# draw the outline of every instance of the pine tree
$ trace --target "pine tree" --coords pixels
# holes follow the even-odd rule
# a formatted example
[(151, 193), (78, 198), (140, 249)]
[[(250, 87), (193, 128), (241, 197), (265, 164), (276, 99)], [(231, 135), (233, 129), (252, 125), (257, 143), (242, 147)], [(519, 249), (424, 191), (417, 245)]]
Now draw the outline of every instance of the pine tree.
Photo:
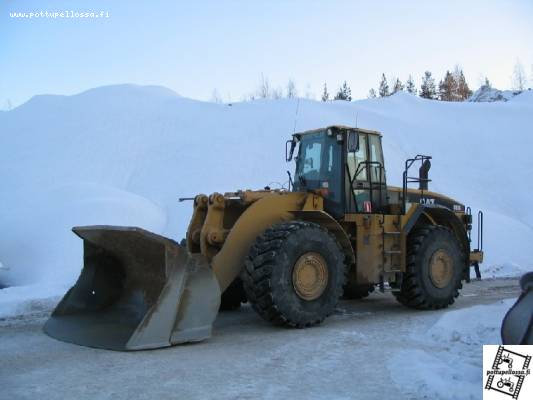
[(420, 92), (420, 97), (428, 99), (433, 99), (431, 100), (437, 99), (437, 95), (436, 90), (434, 79), (430, 71), (425, 71), (424, 75), (422, 78), (422, 82)]
[(492, 88), (492, 86), (488, 78), (489, 77), (485, 77), (484, 84), (482, 85), (488, 88)]
[(397, 78), (396, 78), (392, 92), (392, 94), (394, 94), (400, 91), (402, 91), (404, 90), (404, 86), (401, 81)]
[(352, 99), (351, 94), (351, 90), (346, 81), (344, 81), (344, 82), (335, 96), (334, 100), (340, 100), (351, 101)]
[(457, 94), (457, 84), (456, 80), (454, 76), (450, 71), (446, 71), (444, 79), (439, 82), (439, 99), (442, 101), (458, 101)]
[(370, 98), (376, 98), (376, 92), (372, 87), (369, 91), (369, 92), (367, 97)]
[(297, 92), (295, 84), (293, 80), (291, 79), (289, 79), (286, 89), (286, 97), (289, 98), (293, 98), (297, 97)]
[(389, 90), (389, 88), (385, 74), (383, 72), (382, 77), (379, 86), (379, 93), (380, 97), (386, 97), (390, 95)]
[(417, 91), (412, 77), (410, 74), (406, 83), (406, 89), (408, 93), (416, 95)]
[(324, 83), (324, 88), (323, 93), (321, 99), (324, 103), (325, 102), (329, 100), (329, 93), (327, 89), (327, 85), (328, 84)]
[(469, 88), (462, 70), (460, 69), (459, 69), (455, 77), (456, 87), (456, 101), (463, 101), (468, 99), (472, 94), (472, 90)]

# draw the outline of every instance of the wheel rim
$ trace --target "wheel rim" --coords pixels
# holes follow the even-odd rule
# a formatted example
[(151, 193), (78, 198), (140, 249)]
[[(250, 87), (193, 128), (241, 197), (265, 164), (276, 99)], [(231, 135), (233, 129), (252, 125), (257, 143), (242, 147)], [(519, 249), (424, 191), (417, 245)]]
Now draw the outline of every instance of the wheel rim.
[(431, 281), (435, 287), (439, 288), (443, 288), (447, 286), (452, 279), (453, 275), (453, 261), (451, 256), (445, 251), (441, 249), (435, 252), (431, 257), (429, 265), (429, 274)]
[(328, 282), (328, 270), (326, 261), (320, 254), (313, 252), (309, 252), (302, 255), (296, 262), (293, 269), (292, 278), (294, 288), (298, 296), (303, 299), (309, 301), (316, 299), (324, 292)]

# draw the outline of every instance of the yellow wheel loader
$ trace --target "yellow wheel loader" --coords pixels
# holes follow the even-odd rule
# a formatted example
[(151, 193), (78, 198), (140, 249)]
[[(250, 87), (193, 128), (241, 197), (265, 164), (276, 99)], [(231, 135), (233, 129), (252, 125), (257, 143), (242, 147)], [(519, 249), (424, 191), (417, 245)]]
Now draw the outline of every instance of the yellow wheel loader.
[[(286, 144), (286, 161), (295, 160), (295, 171), (287, 189), (248, 191), (196, 195), (193, 199), (193, 210), (185, 241), (181, 245), (170, 239), (134, 227), (94, 226), (73, 228), (74, 233), (84, 240), (84, 267), (78, 280), (61, 301), (44, 327), (46, 333), (55, 338), (82, 345), (119, 350), (149, 349), (202, 340), (210, 337), (214, 320), (225, 296), (226, 308), (236, 308), (245, 298), (262, 318), (275, 324), (301, 328), (318, 324), (333, 312), (341, 296), (350, 299), (365, 297), (376, 287), (383, 291), (386, 284), (401, 304), (418, 309), (438, 309), (452, 304), (462, 286), (462, 281), (470, 279), (470, 268), (482, 262), (482, 226), (478, 226), (478, 249), (471, 250), (472, 215), (469, 208), (450, 198), (428, 190), (430, 157), (419, 155), (405, 162), (402, 187), (387, 186), (380, 132), (345, 126), (332, 126), (294, 134)], [(419, 166), (418, 176), (411, 176), (412, 166)], [(418, 189), (409, 188), (411, 183), (418, 183)]]

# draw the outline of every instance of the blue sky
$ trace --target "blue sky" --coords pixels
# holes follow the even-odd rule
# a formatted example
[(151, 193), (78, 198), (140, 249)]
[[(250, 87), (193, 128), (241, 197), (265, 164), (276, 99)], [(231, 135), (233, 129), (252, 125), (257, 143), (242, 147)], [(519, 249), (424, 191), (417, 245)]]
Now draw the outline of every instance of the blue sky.
[[(533, 1), (360, 1), (236, 1), (100, 1), (0, 0), (0, 109), (5, 108), (7, 99), (15, 106), (38, 94), (73, 94), (97, 86), (121, 83), (153, 84), (166, 86), (187, 97), (209, 100), (215, 87), (225, 100), (238, 100), (255, 89), (263, 73), (273, 86), (284, 87), (290, 78), (294, 79), (301, 94), (309, 90), (319, 97), (325, 81), (332, 92), (345, 80), (351, 85), (354, 98), (364, 98), (371, 87), (376, 87), (381, 73), (405, 80), (411, 72), (417, 84), (425, 70), (432, 70), (438, 81), (446, 70), (461, 65), (471, 86), (477, 87), (482, 76), (487, 76), (499, 88), (509, 87), (514, 64), (519, 57), (529, 77), (533, 70)], [(10, 17), (9, 12), (34, 12), (35, 11), (109, 11), (109, 18), (91, 19), (19, 19)]]

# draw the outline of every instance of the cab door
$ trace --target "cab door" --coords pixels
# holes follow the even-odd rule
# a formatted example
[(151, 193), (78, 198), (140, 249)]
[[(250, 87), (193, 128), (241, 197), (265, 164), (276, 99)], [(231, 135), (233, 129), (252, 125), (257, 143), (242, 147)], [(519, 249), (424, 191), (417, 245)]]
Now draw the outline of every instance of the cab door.
[(357, 151), (348, 151), (347, 158), (348, 175), (347, 180), (349, 180), (347, 193), (349, 202), (351, 205), (349, 212), (362, 212), (370, 200), (370, 190), (368, 167), (368, 135), (366, 134), (359, 133), (359, 143)]
[(325, 142), (324, 150), (322, 154), (322, 172), (321, 174), (324, 179), (319, 183), (322, 189), (327, 189), (327, 196), (324, 197), (324, 207), (326, 211), (336, 218), (340, 218), (344, 216), (344, 203), (342, 174), (342, 156), (343, 148), (342, 144), (337, 141), (335, 136), (331, 137), (327, 136)]
[(348, 174), (347, 195), (347, 204), (352, 204), (347, 211), (359, 213), (372, 213), (379, 212), (383, 207), (386, 200), (386, 191), (385, 172), (383, 166), (383, 156), (381, 148), (381, 138), (377, 135), (373, 135), (365, 133), (359, 132), (358, 136), (359, 144), (357, 151), (348, 151), (347, 156), (347, 170)]

